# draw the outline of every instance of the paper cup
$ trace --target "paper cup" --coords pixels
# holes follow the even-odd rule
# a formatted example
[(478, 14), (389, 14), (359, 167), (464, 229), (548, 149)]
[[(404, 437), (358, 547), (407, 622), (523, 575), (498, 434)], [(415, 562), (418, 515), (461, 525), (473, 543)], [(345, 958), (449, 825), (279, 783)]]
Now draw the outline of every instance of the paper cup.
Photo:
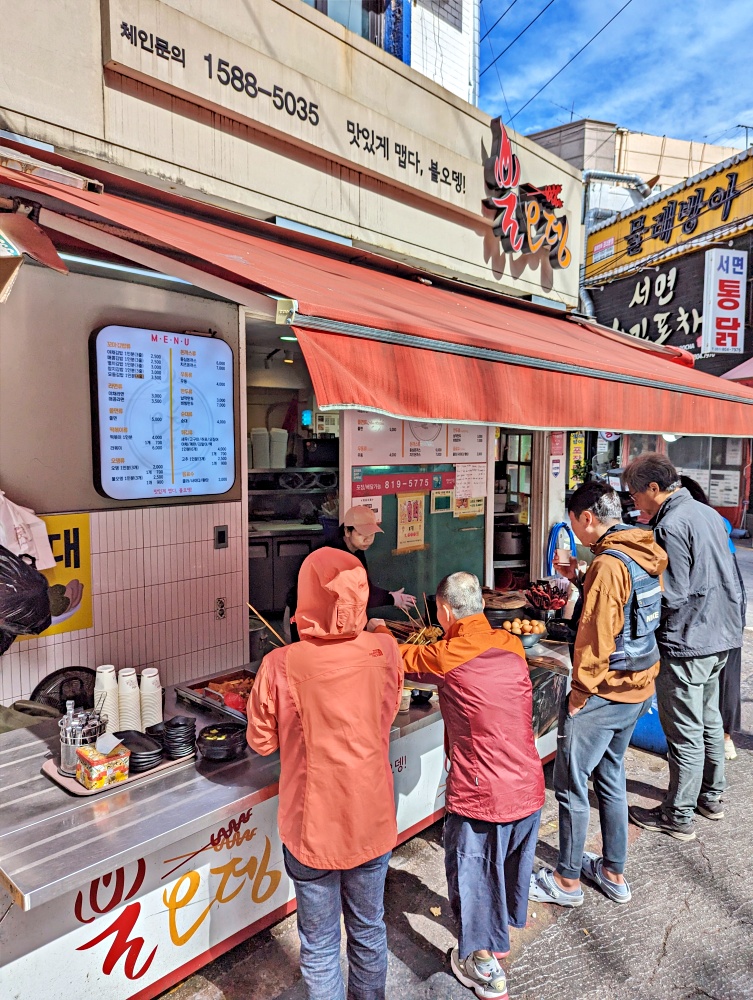
[(400, 713), (406, 713), (410, 711), (411, 699), (411, 689), (403, 689), (403, 692), (401, 698), (399, 710)]

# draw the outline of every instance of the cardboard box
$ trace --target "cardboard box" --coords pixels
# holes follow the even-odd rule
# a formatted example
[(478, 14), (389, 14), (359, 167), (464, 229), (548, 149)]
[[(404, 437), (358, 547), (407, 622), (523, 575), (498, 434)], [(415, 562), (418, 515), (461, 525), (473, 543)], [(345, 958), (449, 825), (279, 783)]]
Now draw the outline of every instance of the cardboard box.
[(128, 779), (130, 751), (120, 744), (108, 755), (103, 754), (93, 745), (80, 747), (77, 751), (77, 757), (76, 780), (89, 790), (100, 789)]

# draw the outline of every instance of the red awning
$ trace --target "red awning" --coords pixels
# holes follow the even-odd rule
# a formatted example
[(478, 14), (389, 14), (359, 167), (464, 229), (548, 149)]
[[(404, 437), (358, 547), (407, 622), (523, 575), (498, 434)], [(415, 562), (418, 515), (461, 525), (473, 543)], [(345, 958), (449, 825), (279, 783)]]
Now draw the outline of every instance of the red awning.
[[(81, 191), (44, 179), (0, 168), (0, 183), (32, 191), (73, 208), (80, 222), (94, 217), (143, 234), (195, 259), (197, 268), (218, 269), (243, 285), (297, 301), (296, 328), (320, 406), (356, 406), (431, 420), (460, 420), (537, 428), (605, 428), (628, 432), (661, 432), (723, 436), (750, 436), (753, 420), (753, 391), (674, 363), (682, 353), (634, 342), (632, 338), (591, 324), (489, 298), (435, 287), (224, 227), (208, 221), (108, 194)], [(202, 206), (185, 203), (198, 213)]]

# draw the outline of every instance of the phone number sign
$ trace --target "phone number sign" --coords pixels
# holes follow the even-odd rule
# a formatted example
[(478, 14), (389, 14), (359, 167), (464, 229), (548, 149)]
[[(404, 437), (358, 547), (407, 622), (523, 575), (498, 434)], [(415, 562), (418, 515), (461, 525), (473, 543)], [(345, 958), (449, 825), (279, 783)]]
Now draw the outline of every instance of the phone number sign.
[(454, 490), (456, 477), (455, 472), (429, 473), (403, 473), (383, 475), (363, 475), (360, 468), (354, 468), (351, 492), (354, 498), (358, 497), (395, 494), (406, 492), (422, 492), (427, 493), (433, 490)]

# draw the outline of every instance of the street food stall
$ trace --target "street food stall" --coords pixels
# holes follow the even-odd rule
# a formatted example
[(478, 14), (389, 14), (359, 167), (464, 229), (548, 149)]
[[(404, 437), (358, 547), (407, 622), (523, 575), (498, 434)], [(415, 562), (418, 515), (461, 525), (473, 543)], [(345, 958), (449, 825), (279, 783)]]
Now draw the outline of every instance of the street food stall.
[[(35, 667), (60, 644), (69, 663), (147, 670), (158, 662), (165, 689), (164, 715), (190, 731), (219, 725), (235, 711), (222, 688), (249, 659), (247, 604), (255, 569), (249, 546), (272, 542), (281, 524), (288, 543), (307, 545), (324, 517), (365, 502), (377, 512), (384, 530), (369, 551), (369, 570), (381, 585), (430, 597), (442, 575), (462, 568), (476, 572), (493, 595), (526, 592), (546, 577), (545, 550), (550, 528), (564, 518), (564, 432), (574, 427), (746, 436), (753, 392), (685, 367), (678, 352), (635, 344), (630, 338), (558, 312), (439, 280), (426, 284), (359, 251), (338, 256), (254, 233), (110, 194), (86, 191), (0, 167), (0, 185), (40, 200), (39, 225), (57, 239), (151, 269), (134, 308), (130, 283), (87, 273), (60, 277), (34, 267), (22, 273), (0, 319), (4, 348), (27, 351), (16, 330), (31, 324), (42, 374), (13, 396), (19, 440), (26, 420), (40, 419), (38, 448), (53, 472), (9, 469), (39, 510), (56, 488), (68, 501), (65, 524), (48, 524), (83, 589), (81, 603), (61, 611), (50, 635), (33, 641)], [(194, 759), (191, 753), (121, 784), (84, 794), (58, 783), (59, 728), (45, 723), (0, 736), (0, 993), (3, 997), (148, 999), (286, 913), (295, 905), (276, 829), (278, 758)], [(264, 338), (283, 338), (305, 380), (296, 390), (323, 418), (339, 416), (336, 468), (316, 458), (306, 467), (293, 447), (269, 466), (248, 463), (248, 400), (274, 349)], [(400, 838), (407, 838), (443, 815), (445, 772), (442, 723), (435, 700), (415, 699), (395, 721), (390, 748)], [(534, 724), (541, 758), (554, 752), (556, 715), (570, 671), (567, 647), (531, 627), (527, 655), (536, 694)], [(47, 441), (45, 401), (55, 375), (57, 417), (79, 431)], [(17, 641), (0, 662), (14, 676), (30, 669), (31, 655)], [(497, 536), (518, 534), (527, 528), (522, 550), (507, 553)], [(532, 613), (491, 606), (513, 627)], [(58, 324), (50, 331), (38, 310), (55, 305)], [(165, 274), (189, 283), (192, 292), (165, 288)], [(77, 476), (56, 475), (59, 451)], [(335, 440), (305, 433), (300, 446)], [(276, 590), (273, 567), (271, 610), (281, 610)], [(245, 354), (261, 345), (253, 371)], [(502, 570), (514, 570), (519, 579), (498, 579)], [(87, 623), (70, 636), (80, 613)]]

